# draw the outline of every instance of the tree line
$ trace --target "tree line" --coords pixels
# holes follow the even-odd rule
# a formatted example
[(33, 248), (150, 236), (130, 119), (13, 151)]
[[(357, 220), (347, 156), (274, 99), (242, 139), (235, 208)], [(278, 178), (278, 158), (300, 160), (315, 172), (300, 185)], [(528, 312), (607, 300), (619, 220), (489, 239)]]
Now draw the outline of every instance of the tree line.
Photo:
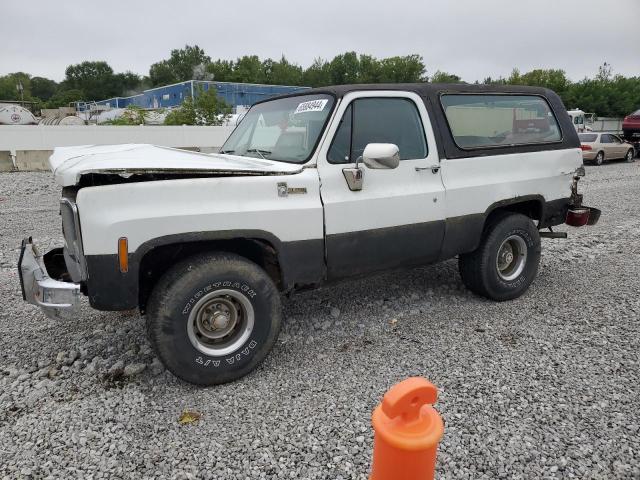
[[(466, 83), (458, 75), (438, 70), (429, 75), (423, 59), (420, 55), (397, 56), (379, 59), (370, 55), (348, 52), (335, 56), (332, 60), (317, 59), (306, 69), (282, 56), (278, 61), (270, 58), (263, 60), (254, 55), (243, 56), (235, 60), (213, 59), (200, 47), (187, 45), (183, 48), (172, 50), (168, 58), (152, 64), (147, 75), (142, 76), (131, 72), (117, 73), (105, 61), (87, 61), (67, 67), (62, 82), (18, 72), (0, 77), (0, 100), (23, 100), (35, 102), (37, 108), (65, 106), (72, 102), (101, 100), (117, 96), (129, 96), (148, 88), (194, 79), (205, 80), (318, 87), (330, 85), (356, 83), (394, 83), (407, 82)], [(508, 78), (488, 78), (473, 83), (529, 85), (550, 88), (558, 93), (568, 108), (577, 108), (603, 116), (623, 116), (640, 108), (640, 76), (628, 77), (614, 74), (610, 65), (604, 63), (592, 78), (585, 78), (577, 82), (571, 81), (561, 69), (537, 69), (523, 73), (515, 68)]]

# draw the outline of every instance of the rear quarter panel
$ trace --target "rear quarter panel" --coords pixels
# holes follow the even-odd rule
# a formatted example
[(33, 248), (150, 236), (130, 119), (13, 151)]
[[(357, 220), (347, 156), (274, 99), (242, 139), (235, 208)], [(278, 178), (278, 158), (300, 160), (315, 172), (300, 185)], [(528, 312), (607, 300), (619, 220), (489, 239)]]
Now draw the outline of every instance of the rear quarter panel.
[(492, 204), (504, 200), (533, 195), (541, 195), (546, 202), (570, 197), (570, 187), (573, 171), (582, 164), (582, 154), (579, 148), (563, 150), (555, 150), (483, 156), (479, 157), (442, 160), (442, 176), (445, 187), (446, 218), (486, 212)]

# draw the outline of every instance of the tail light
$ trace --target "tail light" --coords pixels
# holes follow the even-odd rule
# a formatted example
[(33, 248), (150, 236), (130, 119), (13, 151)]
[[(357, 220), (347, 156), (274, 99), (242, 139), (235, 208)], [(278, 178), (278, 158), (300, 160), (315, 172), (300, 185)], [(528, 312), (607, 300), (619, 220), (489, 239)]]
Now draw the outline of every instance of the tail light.
[(590, 208), (574, 208), (568, 210), (566, 218), (566, 224), (576, 227), (580, 227), (588, 224), (590, 213)]
[(589, 145), (584, 145), (583, 143), (580, 147), (582, 151), (591, 151), (592, 149), (593, 148)]

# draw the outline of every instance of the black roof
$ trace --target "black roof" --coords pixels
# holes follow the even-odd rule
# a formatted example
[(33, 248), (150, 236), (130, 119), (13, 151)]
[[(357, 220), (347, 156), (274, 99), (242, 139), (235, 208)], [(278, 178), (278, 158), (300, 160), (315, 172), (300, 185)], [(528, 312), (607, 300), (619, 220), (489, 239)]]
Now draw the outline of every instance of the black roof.
[(284, 98), (294, 96), (316, 94), (330, 94), (340, 98), (351, 92), (362, 91), (374, 91), (385, 90), (410, 91), (422, 96), (430, 96), (434, 94), (447, 93), (483, 93), (534, 94), (548, 96), (551, 91), (545, 88), (516, 85), (488, 85), (466, 84), (402, 83), (395, 83), (389, 84), (381, 83), (379, 84), (356, 84), (329, 86), (309, 89), (271, 97), (256, 103), (260, 103), (279, 98)]

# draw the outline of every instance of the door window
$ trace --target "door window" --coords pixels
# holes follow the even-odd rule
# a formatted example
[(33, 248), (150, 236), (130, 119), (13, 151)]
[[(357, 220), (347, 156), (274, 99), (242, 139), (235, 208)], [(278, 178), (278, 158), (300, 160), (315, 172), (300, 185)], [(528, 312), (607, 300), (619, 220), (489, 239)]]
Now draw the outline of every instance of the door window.
[(367, 144), (372, 143), (391, 143), (398, 146), (401, 160), (426, 158), (428, 152), (424, 129), (416, 106), (411, 100), (404, 98), (390, 98), (379, 97), (355, 99), (346, 109), (335, 135), (327, 156), (329, 163), (354, 163), (357, 158), (361, 157)]
[(611, 135), (605, 134), (601, 136), (601, 143), (605, 144), (612, 143)]
[(332, 144), (328, 152), (327, 157), (329, 162), (337, 164), (350, 162), (351, 138), (352, 114), (352, 104), (349, 104), (345, 111), (334, 136)]

